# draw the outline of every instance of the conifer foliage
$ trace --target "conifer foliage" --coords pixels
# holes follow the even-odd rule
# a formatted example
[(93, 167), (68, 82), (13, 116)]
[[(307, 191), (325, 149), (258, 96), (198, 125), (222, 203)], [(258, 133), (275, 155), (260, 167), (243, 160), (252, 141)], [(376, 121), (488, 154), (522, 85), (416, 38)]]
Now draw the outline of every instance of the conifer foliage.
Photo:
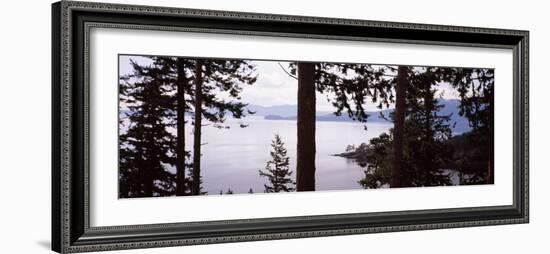
[(278, 134), (275, 134), (275, 137), (271, 144), (272, 150), (270, 153), (271, 160), (267, 162), (264, 170), (259, 170), (259, 174), (263, 177), (267, 177), (269, 184), (264, 184), (265, 190), (266, 193), (281, 192), (290, 192), (295, 190), (295, 183), (292, 179), (292, 172), (289, 166), (289, 158), (287, 155), (287, 151), (281, 138)]
[[(120, 163), (120, 197), (137, 197), (179, 195), (195, 195), (206, 194), (202, 191), (201, 160), (201, 135), (203, 127), (209, 125), (219, 129), (229, 129), (225, 123), (227, 114), (239, 119), (253, 113), (246, 110), (247, 103), (241, 102), (240, 94), (245, 85), (252, 85), (256, 80), (257, 75), (251, 61), (227, 59), (204, 59), (175, 57), (153, 56), (148, 58), (152, 64), (145, 66), (131, 60), (132, 73), (121, 76), (119, 87), (120, 92), (119, 100), (124, 111), (120, 123), (121, 135), (119, 135)], [(193, 149), (192, 153), (186, 149), (185, 134), (187, 121), (193, 124), (192, 132), (194, 136), (190, 145)], [(240, 124), (243, 128), (248, 125)]]
[(175, 137), (167, 129), (171, 124), (169, 119), (174, 117), (174, 111), (167, 110), (172, 100), (166, 93), (171, 87), (161, 79), (162, 73), (152, 66), (141, 66), (132, 61), (133, 73), (120, 78), (120, 101), (126, 105), (128, 111), (122, 112), (128, 120), (127, 130), (122, 129), (119, 138), (120, 167), (119, 172), (119, 196), (123, 198), (128, 197), (144, 197), (172, 195), (175, 191), (175, 175), (168, 170), (170, 166), (175, 166)]
[[(372, 120), (366, 109), (373, 105), (382, 110), (379, 118), (393, 123), (393, 127), (357, 147), (351, 146), (340, 156), (355, 159), (364, 170), (364, 177), (353, 181), (364, 188), (435, 186), (456, 184), (449, 171), (459, 172), (460, 184), (494, 183), (493, 139), (494, 69), (439, 67), (423, 67), (369, 64), (313, 62), (291, 62), (287, 68), (280, 64), (286, 74), (296, 79), (296, 154), (289, 155), (281, 137), (276, 133), (271, 143), (270, 159), (260, 171), (258, 179), (266, 180), (263, 190), (267, 193), (301, 191), (314, 191), (316, 187), (316, 150), (327, 144), (317, 143), (316, 134), (319, 113), (317, 106), (319, 99), (326, 99), (336, 116), (346, 115), (349, 120), (364, 124)], [(201, 166), (208, 167), (209, 163), (201, 163), (203, 147), (210, 141), (210, 132), (203, 129), (214, 127), (216, 132), (231, 128), (226, 119), (240, 119), (255, 113), (247, 109), (248, 103), (241, 98), (246, 86), (255, 84), (259, 75), (253, 60), (150, 56), (138, 61), (130, 60), (131, 72), (119, 76), (119, 198), (137, 197), (201, 195), (206, 193), (202, 188), (204, 170)], [(454, 93), (459, 105), (457, 114), (468, 120), (470, 131), (458, 135), (453, 132), (452, 113), (441, 102), (442, 94), (448, 91)], [(239, 193), (241, 186), (232, 185), (235, 189), (224, 187), (220, 194)], [(290, 167), (290, 156), (296, 161), (295, 176)], [(243, 129), (249, 125), (239, 122), (238, 126)], [(193, 137), (186, 140), (186, 134)], [(211, 179), (204, 179), (209, 185)], [(251, 187), (247, 193), (254, 193)]]
[(467, 184), (485, 183), (490, 184), (494, 183), (494, 150), (493, 146), (494, 140), (494, 90), (495, 74), (494, 69), (466, 68), (449, 68), (445, 74), (445, 79), (449, 81), (458, 92), (461, 100), (459, 114), (467, 118), (472, 128), (471, 134), (464, 137), (479, 151), (473, 155), (485, 158), (486, 164), (484, 171), (474, 167), (464, 167), (464, 165), (458, 165), (467, 173), (474, 174), (476, 180), (467, 182)]
[(376, 66), (365, 64), (302, 62), (289, 63), (290, 74), (298, 80), (297, 145), (297, 191), (315, 191), (315, 154), (316, 148), (315, 137), (316, 127), (315, 123), (316, 105), (316, 91), (327, 95), (326, 99), (331, 103), (335, 110), (334, 114), (339, 117), (344, 111), (352, 120), (366, 123), (368, 116), (364, 106), (367, 101), (377, 104), (378, 108), (386, 107), (393, 100), (392, 87), (385, 75), (388, 68), (384, 66)]
[[(365, 150), (367, 164), (364, 178), (358, 182), (365, 188), (379, 188), (383, 186), (397, 187), (434, 186), (451, 185), (450, 177), (442, 169), (456, 169), (460, 172), (470, 174), (479, 170), (481, 168), (467, 169), (460, 167), (466, 163), (456, 163), (464, 160), (464, 152), (455, 150), (464, 146), (456, 146), (457, 141), (452, 135), (452, 128), (451, 115), (444, 115), (440, 113), (443, 107), (439, 102), (436, 92), (436, 87), (442, 82), (446, 82), (457, 88), (461, 98), (461, 110), (459, 114), (467, 117), (473, 128), (472, 134), (484, 130), (481, 126), (488, 126), (483, 124), (476, 125), (477, 121), (483, 123), (490, 121), (478, 116), (485, 116), (483, 110), (487, 110), (492, 97), (492, 83), (482, 87), (481, 81), (476, 85), (471, 79), (472, 75), (479, 78), (476, 69), (434, 67), (409, 67), (407, 71), (406, 88), (404, 92), (404, 112), (401, 139), (399, 149), (402, 153), (399, 176), (394, 175), (395, 167), (390, 165), (396, 163), (396, 157), (391, 155), (392, 148), (395, 155), (396, 146), (391, 147), (396, 141), (396, 125), (388, 133), (383, 133), (379, 137), (371, 139)], [(472, 86), (476, 87), (480, 90), (486, 89), (483, 96), (479, 96), (473, 103), (468, 96), (466, 89), (476, 90)], [(487, 131), (482, 135), (477, 138), (483, 142), (470, 141), (481, 146), (487, 143), (485, 139), (492, 139), (492, 135)], [(393, 174), (399, 182), (398, 186), (392, 185), (390, 177)], [(397, 121), (395, 110), (391, 115), (391, 121)], [(472, 156), (479, 156), (479, 152), (474, 152)], [(488, 102), (479, 103), (480, 99)], [(469, 93), (471, 97), (477, 93)], [(455, 156), (459, 151), (461, 156)], [(486, 175), (475, 179), (481, 178), (485, 179)]]

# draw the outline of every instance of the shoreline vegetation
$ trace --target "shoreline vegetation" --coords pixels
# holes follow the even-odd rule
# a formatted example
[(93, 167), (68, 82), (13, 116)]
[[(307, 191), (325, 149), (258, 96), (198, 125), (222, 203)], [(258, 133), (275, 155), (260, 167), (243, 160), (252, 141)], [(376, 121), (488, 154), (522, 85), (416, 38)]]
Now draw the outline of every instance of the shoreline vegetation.
[[(449, 185), (468, 185), (481, 184), (485, 183), (484, 172), (480, 172), (480, 169), (487, 165), (478, 161), (483, 157), (484, 151), (475, 145), (471, 139), (476, 137), (472, 132), (468, 132), (451, 137), (444, 145), (444, 149), (450, 154), (449, 159), (444, 162), (437, 173), (440, 177), (449, 179)], [(331, 155), (347, 159), (352, 160), (361, 167), (366, 169), (366, 173), (378, 167), (375, 157), (380, 155), (380, 139), (371, 139), (370, 143), (362, 143), (358, 145), (348, 145), (344, 152)], [(389, 187), (389, 179), (377, 178), (375, 185), (365, 186), (367, 188), (385, 188)], [(380, 136), (384, 138), (390, 137), (385, 133)], [(365, 185), (362, 179), (359, 183)], [(403, 186), (406, 187), (413, 187), (411, 186)]]

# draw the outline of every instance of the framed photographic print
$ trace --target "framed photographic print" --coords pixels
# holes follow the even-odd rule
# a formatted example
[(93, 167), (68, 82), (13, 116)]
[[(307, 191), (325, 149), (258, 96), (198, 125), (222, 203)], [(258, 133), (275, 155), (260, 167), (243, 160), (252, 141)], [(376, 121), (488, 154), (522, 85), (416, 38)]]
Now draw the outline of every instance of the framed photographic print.
[(53, 4), (52, 68), (52, 249), (62, 253), (308, 237), (522, 223), (528, 223), (528, 31), (246, 13), (102, 3), (62, 1)]

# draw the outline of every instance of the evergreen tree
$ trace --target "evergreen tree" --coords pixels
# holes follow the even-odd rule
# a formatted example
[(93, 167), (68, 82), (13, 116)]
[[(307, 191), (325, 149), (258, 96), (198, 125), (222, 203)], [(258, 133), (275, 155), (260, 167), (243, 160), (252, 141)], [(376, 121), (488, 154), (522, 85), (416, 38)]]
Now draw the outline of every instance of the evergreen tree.
[(159, 82), (166, 84), (164, 88), (165, 94), (169, 96), (166, 110), (172, 112), (173, 115), (167, 119), (171, 127), (176, 129), (175, 139), (176, 145), (175, 160), (176, 178), (176, 195), (180, 196), (185, 195), (190, 195), (191, 182), (190, 178), (186, 177), (187, 172), (191, 171), (193, 165), (191, 161), (190, 152), (185, 149), (185, 126), (186, 122), (185, 117), (186, 113), (191, 111), (193, 101), (191, 96), (194, 92), (190, 89), (192, 82), (189, 71), (190, 66), (194, 64), (186, 58), (176, 57), (157, 56), (147, 57), (143, 56), (143, 58), (149, 58), (154, 63), (146, 68), (153, 69), (156, 74), (155, 79)]
[(393, 116), (394, 123), (393, 132), (393, 161), (392, 165), (390, 187), (402, 187), (403, 183), (403, 146), (405, 131), (405, 118), (407, 92), (407, 88), (412, 87), (407, 84), (407, 78), (409, 75), (410, 68), (405, 66), (399, 66), (397, 72), (397, 76), (395, 88), (396, 97), (395, 108)]
[(486, 150), (488, 145), (486, 144), (480, 144), (477, 134), (472, 132), (467, 132), (454, 137), (448, 142), (452, 150), (452, 155), (450, 163), (445, 168), (457, 169), (459, 178), (459, 184), (462, 185), (478, 184), (487, 183), (487, 157), (488, 151)]
[(460, 114), (468, 119), (473, 130), (471, 134), (467, 136), (470, 142), (476, 144), (487, 161), (485, 169), (467, 172), (475, 174), (475, 178), (481, 178), (486, 183), (492, 184), (494, 181), (494, 170), (493, 166), (494, 154), (494, 150), (493, 146), (494, 140), (494, 132), (493, 128), (494, 120), (494, 69), (468, 68), (446, 68), (443, 73), (443, 78), (447, 81), (451, 82), (452, 86), (459, 92), (460, 99)]
[(364, 178), (359, 181), (359, 184), (365, 188), (372, 189), (379, 188), (385, 185), (389, 185), (391, 177), (392, 161), (392, 140), (390, 135), (386, 133), (382, 133), (379, 137), (372, 138), (367, 145), (356, 148), (357, 150), (361, 149), (364, 151), (356, 151), (367, 155), (363, 161), (364, 165), (359, 164), (366, 168), (364, 172), (365, 174)]
[(194, 126), (193, 131), (194, 129), (193, 154), (193, 165), (194, 165), (192, 173), (191, 192), (194, 195), (198, 195), (200, 192), (200, 187), (201, 173), (200, 175), (201, 167), (201, 145), (202, 118), (203, 90), (202, 61), (198, 60), (196, 61), (195, 78), (195, 93), (194, 100), (195, 98)]
[(339, 116), (345, 111), (351, 119), (363, 122), (367, 121), (368, 115), (363, 106), (368, 99), (379, 107), (388, 106), (393, 99), (391, 92), (391, 84), (385, 76), (386, 66), (378, 66), (374, 69), (372, 65), (364, 64), (298, 62), (289, 64), (290, 71), (289, 75), (298, 80), (297, 142), (297, 191), (315, 191), (315, 129), (316, 97), (315, 90), (327, 94), (327, 99), (335, 108), (334, 114)]
[(295, 190), (294, 186), (296, 183), (291, 179), (292, 173), (289, 167), (289, 158), (287, 155), (287, 150), (284, 146), (283, 142), (277, 133), (271, 145), (273, 150), (270, 152), (271, 160), (267, 162), (265, 167), (265, 171), (259, 170), (260, 176), (267, 177), (270, 184), (264, 184), (265, 190), (266, 193), (281, 192), (290, 192)]
[[(451, 115), (442, 115), (438, 113), (443, 106), (439, 104), (439, 100), (435, 96), (436, 90), (432, 87), (441, 81), (441, 73), (439, 68), (429, 67), (420, 67), (414, 68), (406, 67), (406, 80), (396, 81), (407, 84), (404, 91), (396, 92), (405, 96), (402, 100), (403, 116), (398, 116), (398, 108), (390, 115), (395, 124), (400, 118), (404, 123), (394, 125), (394, 128), (390, 129), (390, 135), (384, 133), (377, 138), (371, 140), (367, 148), (367, 161), (368, 165), (365, 171), (365, 176), (359, 183), (366, 188), (378, 188), (386, 184), (392, 187), (429, 186), (451, 185), (450, 178), (441, 171), (449, 162), (451, 154), (448, 144), (452, 134), (449, 121)], [(397, 129), (402, 129), (401, 133), (396, 135)], [(401, 141), (396, 141), (399, 135)], [(400, 159), (395, 158), (400, 155)], [(399, 163), (398, 168), (395, 163)]]
[(171, 101), (170, 96), (166, 94), (170, 87), (159, 77), (163, 74), (153, 66), (141, 66), (132, 61), (133, 73), (120, 77), (120, 101), (127, 109), (123, 113), (128, 122), (121, 121), (121, 133), (119, 137), (119, 152), (120, 156), (119, 167), (119, 197), (144, 197), (173, 195), (175, 191), (175, 177), (168, 169), (175, 164), (175, 143), (174, 137), (167, 129), (170, 125), (169, 119), (174, 117), (173, 112), (169, 110)]
[[(240, 102), (240, 94), (244, 84), (249, 85), (253, 84), (256, 80), (254, 73), (254, 68), (249, 61), (226, 59), (202, 59), (178, 57), (152, 57), (156, 71), (163, 74), (157, 77), (170, 85), (171, 106), (177, 110), (172, 118), (177, 130), (177, 185), (182, 187), (177, 189), (177, 195), (196, 195), (201, 194), (201, 165), (200, 161), (201, 151), (201, 135), (204, 119), (215, 127), (221, 129), (230, 128), (224, 124), (228, 113), (238, 119), (254, 112), (244, 112), (247, 104)], [(191, 153), (185, 149), (185, 119), (186, 113), (193, 113), (193, 151), (192, 162), (188, 162)], [(186, 177), (186, 169), (190, 170)]]
[[(201, 179), (201, 139), (202, 119), (204, 118), (218, 128), (230, 128), (224, 125), (226, 113), (230, 113), (235, 118), (243, 118), (247, 113), (252, 114), (253, 112), (245, 112), (245, 108), (247, 104), (240, 102), (240, 93), (243, 89), (243, 85), (250, 85), (256, 82), (257, 77), (254, 73), (254, 66), (247, 61), (241, 60), (195, 59), (195, 68), (189, 71), (193, 72), (194, 82), (194, 133), (193, 156), (193, 169), (191, 189), (191, 194), (196, 195), (202, 194), (200, 185)], [(225, 99), (219, 94), (225, 94), (230, 99)], [(239, 127), (246, 127), (242, 125)]]
[(432, 67), (417, 67), (412, 69), (412, 74), (410, 78), (410, 87), (407, 93), (407, 119), (405, 122), (405, 136), (407, 159), (404, 166), (402, 180), (406, 186), (430, 186), (451, 185), (450, 179), (444, 174), (442, 170), (449, 162), (451, 154), (448, 142), (452, 136), (452, 132), (450, 126), (450, 119), (451, 115), (444, 115), (438, 114), (443, 106), (439, 104), (439, 100), (435, 97), (436, 92), (435, 85), (441, 82), (440, 68)]
[[(177, 156), (176, 165), (177, 172), (176, 181), (176, 196), (182, 196), (190, 194), (191, 184), (185, 174), (187, 166), (188, 167), (192, 168), (192, 164), (186, 163), (190, 156), (189, 152), (185, 150), (185, 126), (186, 122), (185, 117), (185, 113), (189, 110), (188, 102), (185, 97), (185, 93), (189, 90), (189, 79), (187, 76), (185, 68), (188, 63), (182, 58), (175, 58), (176, 72), (176, 96), (175, 105), (177, 112), (176, 120), (177, 132), (177, 149), (176, 158)], [(159, 58), (156, 62), (160, 62), (163, 60), (172, 62), (173, 58)]]

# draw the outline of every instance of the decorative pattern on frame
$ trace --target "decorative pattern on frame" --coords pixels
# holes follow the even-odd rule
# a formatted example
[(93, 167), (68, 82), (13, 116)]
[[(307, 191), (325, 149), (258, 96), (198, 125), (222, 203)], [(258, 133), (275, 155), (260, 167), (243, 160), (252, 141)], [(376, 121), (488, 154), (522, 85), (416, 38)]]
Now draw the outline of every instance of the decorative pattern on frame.
[[(52, 199), (59, 199), (58, 207), (53, 207), (54, 212), (59, 212), (60, 220), (52, 223), (59, 223), (60, 235), (53, 235), (53, 246), (58, 239), (62, 245), (53, 249), (65, 253), (142, 248), (247, 241), (252, 241), (371, 233), (493, 225), (523, 223), (527, 223), (529, 216), (529, 152), (528, 63), (528, 32), (511, 30), (449, 26), (342, 19), (233, 12), (112, 4), (64, 1), (60, 3), (60, 52), (61, 66), (53, 69), (60, 72), (61, 81), (60, 119), (52, 119), (60, 125), (60, 147), (53, 147), (60, 150), (61, 157), (53, 160), (59, 160), (61, 168), (51, 170), (59, 170), (61, 178), (52, 181), (59, 180), (60, 196)], [(207, 17), (224, 19), (293, 22), (315, 24), (340, 25), (410, 30), (453, 32), (484, 35), (488, 34), (521, 37), (521, 42), (515, 47), (507, 45), (491, 45), (500, 48), (515, 48), (520, 66), (516, 67), (515, 79), (521, 86), (516, 88), (522, 97), (515, 98), (522, 109), (516, 108), (515, 116), (521, 118), (514, 121), (522, 123), (521, 128), (515, 127), (514, 133), (518, 135), (515, 139), (523, 149), (514, 153), (519, 172), (513, 189), (521, 188), (522, 204), (514, 203), (514, 207), (520, 206), (523, 212), (521, 217), (489, 220), (470, 220), (446, 223), (425, 223), (394, 226), (377, 226), (361, 228), (350, 228), (257, 234), (249, 234), (182, 239), (171, 239), (133, 242), (129, 241), (112, 242), (99, 244), (81, 244), (74, 236), (72, 202), (73, 198), (73, 136), (75, 131), (73, 127), (74, 108), (73, 101), (73, 68), (75, 64), (72, 49), (73, 26), (74, 22), (72, 13), (79, 10), (90, 11), (185, 17)], [(396, 42), (436, 45), (480, 46), (478, 43), (469, 43), (421, 40), (409, 40), (390, 38), (360, 38), (352, 36), (332, 36), (313, 34), (302, 34), (210, 29), (149, 25), (98, 23), (87, 23), (84, 28), (85, 42), (84, 84), (85, 89), (89, 88), (89, 29), (93, 27), (169, 31), (184, 31), (276, 36), (292, 36), (304, 38), (329, 38), (333, 39)], [(169, 224), (121, 226), (93, 228), (89, 224), (89, 166), (89, 162), (85, 160), (84, 187), (84, 233), (101, 233), (111, 231), (123, 232), (127, 230), (175, 228), (199, 224), (206, 225), (218, 222), (183, 223)], [(276, 222), (314, 219), (321, 218), (354, 218), (358, 215), (326, 215), (321, 216), (305, 216), (285, 218), (225, 221), (226, 224), (235, 224), (253, 221)], [(447, 211), (468, 211), (474, 208), (442, 209), (412, 212), (416, 214), (432, 214)], [(89, 102), (85, 101), (84, 134), (87, 141), (89, 133), (88, 126)], [(407, 215), (411, 212), (386, 212), (385, 215)], [(88, 143), (86, 140), (84, 146), (86, 160), (88, 159)], [(476, 212), (492, 208), (475, 208)], [(361, 214), (361, 218), (369, 215)]]

